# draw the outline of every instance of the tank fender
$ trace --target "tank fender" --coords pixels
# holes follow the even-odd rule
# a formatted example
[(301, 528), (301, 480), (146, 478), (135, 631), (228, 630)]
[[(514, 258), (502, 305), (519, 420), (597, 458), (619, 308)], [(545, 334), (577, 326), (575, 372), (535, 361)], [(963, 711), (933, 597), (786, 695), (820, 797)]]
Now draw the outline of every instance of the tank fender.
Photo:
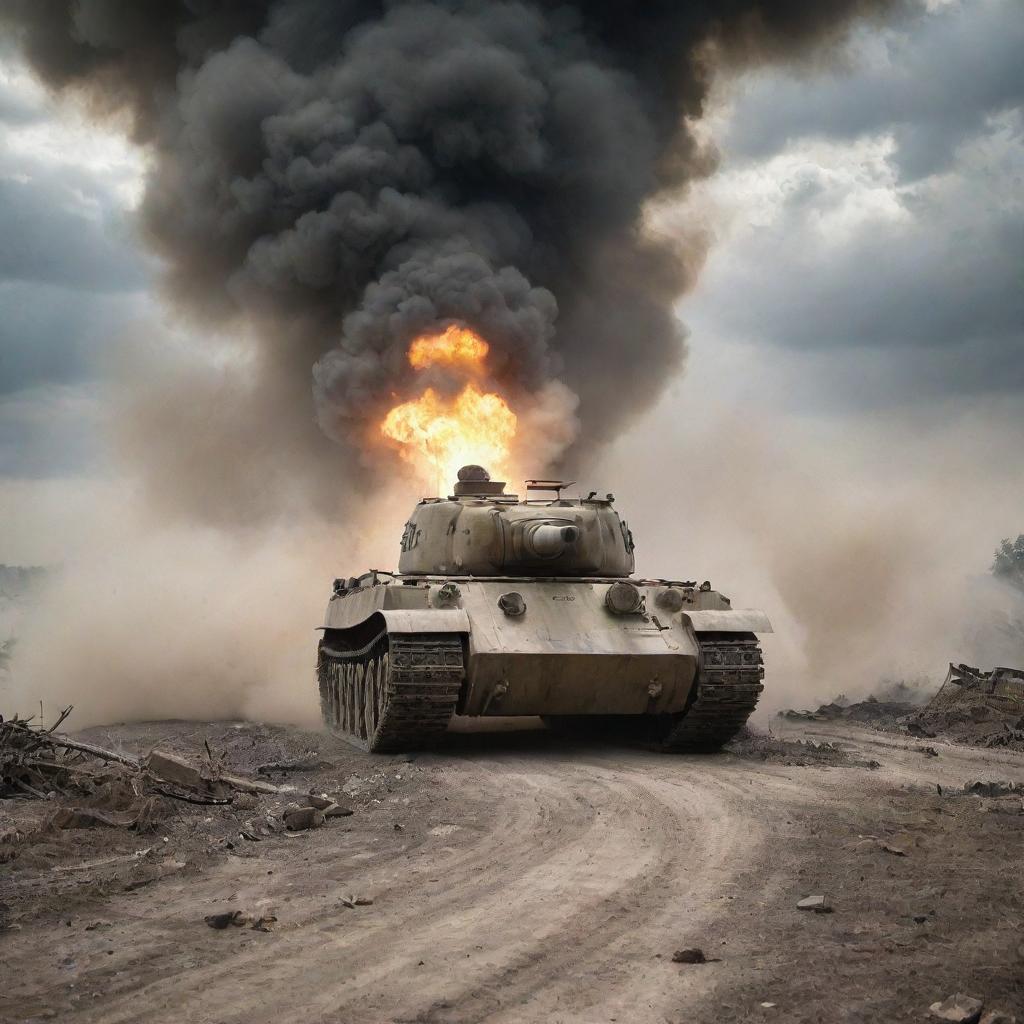
[(732, 632), (755, 633), (772, 633), (773, 629), (767, 615), (762, 611), (755, 609), (732, 609), (730, 610), (695, 610), (682, 613), (683, 622), (690, 625), (695, 632)]
[(442, 633), (471, 633), (471, 628), (469, 616), (466, 610), (461, 608), (449, 609), (382, 609), (377, 612), (385, 620), (387, 631), (394, 633), (423, 633), (427, 634)]

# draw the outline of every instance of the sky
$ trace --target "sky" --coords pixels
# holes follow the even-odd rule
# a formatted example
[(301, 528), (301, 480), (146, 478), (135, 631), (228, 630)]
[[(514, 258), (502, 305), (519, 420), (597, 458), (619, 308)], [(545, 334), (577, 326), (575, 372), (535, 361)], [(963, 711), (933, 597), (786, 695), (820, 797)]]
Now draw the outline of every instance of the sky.
[[(856, 29), (837, 57), (719, 78), (700, 130), (718, 149), (718, 169), (681, 196), (661, 197), (647, 211), (647, 230), (680, 236), (699, 228), (713, 239), (705, 267), (676, 309), (690, 336), (686, 369), (602, 456), (603, 487), (634, 501), (642, 570), (652, 572), (682, 551), (687, 561), (747, 586), (748, 601), (768, 605), (802, 642), (802, 665), (814, 664), (816, 581), (842, 580), (844, 593), (826, 608), (834, 623), (876, 606), (858, 642), (885, 646), (892, 618), (916, 600), (892, 576), (908, 577), (929, 590), (930, 616), (918, 636), (928, 666), (947, 660), (932, 649), (939, 610), (966, 598), (935, 593), (985, 571), (998, 540), (1024, 531), (1024, 61), (1024, 15), (1018, 0), (935, 0), (925, 7)], [(36, 84), (8, 46), (0, 54), (0, 563), (59, 563), (73, 556), (92, 508), (109, 509), (110, 493), (131, 486), (109, 440), (118, 362), (148, 338), (188, 348), (190, 336), (158, 294), (159, 266), (138, 240), (132, 214), (143, 194), (147, 159), (111, 126), (101, 128)]]

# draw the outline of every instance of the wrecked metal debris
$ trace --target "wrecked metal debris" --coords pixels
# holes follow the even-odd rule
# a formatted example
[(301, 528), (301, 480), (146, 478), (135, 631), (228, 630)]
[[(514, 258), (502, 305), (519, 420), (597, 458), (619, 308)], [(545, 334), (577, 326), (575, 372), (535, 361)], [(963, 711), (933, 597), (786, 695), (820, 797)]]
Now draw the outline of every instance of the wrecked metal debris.
[(906, 722), (907, 731), (913, 735), (932, 736), (939, 733), (955, 740), (985, 747), (1006, 747), (1024, 750), (1024, 670), (998, 667), (989, 672), (963, 664), (955, 665), (951, 663), (943, 684), (927, 705)]

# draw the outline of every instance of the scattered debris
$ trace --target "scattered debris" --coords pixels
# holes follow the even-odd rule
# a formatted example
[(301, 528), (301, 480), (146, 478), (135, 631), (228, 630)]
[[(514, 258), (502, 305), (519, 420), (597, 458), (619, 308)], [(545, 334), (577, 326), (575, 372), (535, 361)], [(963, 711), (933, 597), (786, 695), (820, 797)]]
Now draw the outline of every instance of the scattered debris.
[(708, 962), (702, 949), (695, 947), (693, 948), (687, 948), (675, 951), (671, 958), (673, 963), (686, 964), (703, 964)]
[(915, 751), (929, 757), (938, 757), (939, 755), (937, 750), (931, 746), (920, 746), (915, 748)]
[(931, 1004), (930, 1012), (933, 1017), (956, 1024), (975, 1024), (979, 1021), (983, 1008), (983, 1001), (961, 993), (957, 993), (944, 1000)]
[(294, 772), (312, 772), (332, 767), (331, 763), (317, 758), (309, 758), (309, 759), (273, 762), (261, 765), (256, 768), (257, 773), (263, 775), (284, 774)]
[(1008, 796), (1019, 796), (1024, 795), (1024, 785), (1003, 781), (975, 781), (964, 784), (964, 793), (972, 795), (990, 798), (998, 798)]
[(69, 704), (49, 729), (33, 725), (33, 718), (21, 719), (16, 716), (8, 721), (0, 720), (0, 797), (26, 796), (38, 799), (50, 799), (50, 794), (67, 795), (74, 792), (89, 791), (114, 774), (121, 765), (137, 771), (140, 767), (137, 759), (73, 740), (55, 731), (74, 709)]
[(207, 915), (203, 921), (211, 928), (217, 930), (224, 930), (230, 927), (243, 927), (248, 926), (257, 931), (270, 932), (277, 921), (277, 917), (271, 912), (248, 913), (239, 909)]
[[(145, 791), (189, 803), (214, 805), (233, 803), (233, 793), (273, 794), (281, 792), (278, 786), (222, 772), (207, 744), (208, 763), (200, 767), (178, 755), (154, 748), (144, 759), (73, 739), (55, 731), (74, 710), (69, 704), (49, 729), (33, 725), (33, 719), (0, 720), (0, 798), (16, 796), (36, 798), (91, 796), (118, 784), (130, 787), (134, 797), (142, 797)], [(115, 816), (109, 807), (100, 812), (93, 809), (70, 809), (53, 823), (59, 829), (103, 826), (138, 827), (140, 816), (145, 816), (145, 808), (135, 808), (132, 815)]]
[(356, 907), (373, 905), (374, 901), (373, 898), (351, 895), (346, 895), (341, 897), (339, 901), (342, 906), (352, 909)]
[(816, 913), (832, 913), (832, 908), (823, 895), (811, 895), (800, 900), (797, 904), (797, 908), (803, 910), (812, 911)]
[(875, 769), (881, 766), (877, 760), (855, 758), (838, 743), (803, 740), (786, 740), (759, 733), (748, 726), (743, 728), (727, 748), (734, 754), (799, 767), (849, 767)]

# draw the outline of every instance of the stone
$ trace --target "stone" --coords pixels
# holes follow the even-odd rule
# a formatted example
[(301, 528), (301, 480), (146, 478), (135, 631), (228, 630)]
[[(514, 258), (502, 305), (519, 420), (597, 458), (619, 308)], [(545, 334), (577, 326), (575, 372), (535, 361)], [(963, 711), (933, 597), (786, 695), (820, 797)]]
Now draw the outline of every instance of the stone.
[(832, 908), (823, 895), (811, 895), (800, 900), (797, 904), (798, 909), (810, 911), (818, 913), (832, 913)]
[(694, 947), (675, 951), (672, 956), (672, 962), (684, 964), (702, 964), (708, 962), (702, 949)]
[(205, 923), (211, 928), (218, 930), (223, 930), (233, 925), (237, 927), (243, 926), (246, 922), (245, 915), (239, 910), (232, 910), (209, 915), (204, 918)]
[(1017, 1019), (1016, 1016), (999, 1010), (991, 1010), (984, 1013), (980, 1020), (979, 1024), (1016, 1024)]
[(904, 857), (907, 855), (906, 850), (897, 846), (882, 842), (880, 845), (882, 850), (895, 856)]
[(935, 1018), (955, 1024), (975, 1024), (979, 1021), (983, 1008), (982, 1001), (962, 993), (957, 993), (944, 1000), (931, 1004), (930, 1013)]
[(313, 807), (293, 807), (286, 808), (282, 816), (285, 827), (290, 831), (301, 831), (319, 827), (324, 824), (325, 816), (323, 812)]

